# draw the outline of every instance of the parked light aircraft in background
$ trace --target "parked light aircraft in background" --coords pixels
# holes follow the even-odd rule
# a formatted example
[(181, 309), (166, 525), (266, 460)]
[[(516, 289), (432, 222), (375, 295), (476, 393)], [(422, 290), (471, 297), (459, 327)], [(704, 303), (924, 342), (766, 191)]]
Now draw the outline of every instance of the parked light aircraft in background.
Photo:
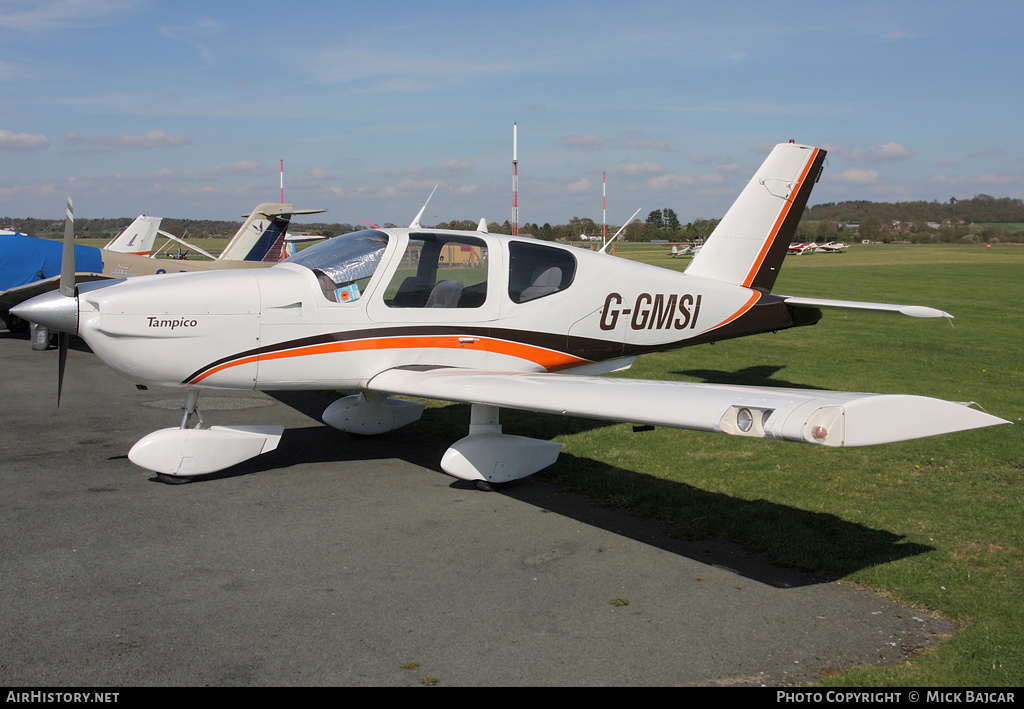
[[(265, 267), (282, 260), (288, 226), (293, 215), (320, 213), (323, 209), (297, 210), (290, 204), (262, 203), (252, 211), (221, 254), (214, 256), (195, 246), (159, 229), (160, 218), (141, 216), (123, 233), (103, 248), (76, 245), (74, 249), (75, 281), (80, 282), (179, 272)], [(61, 270), (62, 246), (59, 242), (27, 237), (3, 237), (0, 247), (0, 315), (11, 330), (24, 331), (28, 326), (27, 322), (9, 313), (12, 307), (39, 294), (57, 289)], [(149, 254), (157, 233), (183, 244), (210, 259), (189, 261), (152, 258)], [(132, 245), (134, 235), (134, 244), (149, 244), (136, 253)]]
[(106, 244), (103, 248), (110, 251), (140, 256), (151, 256), (162, 218), (144, 215), (140, 215), (120, 234)]
[(673, 245), (672, 248), (671, 255), (673, 258), (680, 256), (694, 255), (700, 251), (701, 246), (696, 244), (685, 244), (681, 245)]
[(839, 242), (833, 241), (817, 246), (817, 250), (832, 253), (838, 253), (848, 248), (848, 244)]
[(807, 243), (798, 243), (790, 244), (787, 251), (790, 254), (797, 255), (801, 255), (809, 253), (813, 253), (819, 249), (814, 242), (809, 242)]
[(468, 434), (448, 448), (439, 465), (450, 475), (487, 487), (527, 476), (555, 462), (561, 444), (503, 433), (498, 417), (501, 407), (833, 446), (872, 445), (1007, 423), (967, 405), (924, 397), (596, 377), (628, 367), (637, 355), (816, 323), (824, 306), (897, 312), (916, 317), (952, 317), (928, 307), (791, 297), (771, 292), (794, 231), (823, 165), (825, 150), (791, 143), (775, 148), (683, 273), (587, 250), (513, 236), (423, 228), (373, 229), (336, 236), (268, 269), (179, 274), (109, 283), (70, 284), (18, 306), (17, 315), (62, 332), (60, 383), (68, 333), (77, 334), (115, 371), (139, 385), (182, 386), (188, 393), (180, 425), (144, 436), (129, 452), (129, 459), (171, 483), (218, 471), (277, 447), (282, 426), (264, 427), (189, 426), (203, 389), (353, 391), (327, 407), (321, 418), (332, 427), (357, 434), (383, 434), (419, 419), (424, 406), (393, 394), (471, 403)]

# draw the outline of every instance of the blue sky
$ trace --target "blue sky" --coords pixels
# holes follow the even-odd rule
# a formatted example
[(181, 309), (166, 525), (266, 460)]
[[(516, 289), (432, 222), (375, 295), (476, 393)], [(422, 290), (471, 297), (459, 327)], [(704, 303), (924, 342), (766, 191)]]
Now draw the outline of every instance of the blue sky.
[(279, 166), (285, 164), (285, 201), (330, 212), (317, 220), (408, 224), (435, 185), (439, 186), (422, 222), (465, 218), (504, 222), (512, 214), (512, 125), (519, 125), (520, 221), (559, 224), (578, 216), (602, 220), (602, 174), (607, 175), (607, 222), (620, 224), (637, 209), (674, 208), (682, 221), (721, 216), (773, 144), (790, 140), (828, 148), (828, 164), (810, 203), (863, 199), (885, 201), (1024, 195), (1024, 136), (1020, 82), (1024, 74), (1024, 4), (1017, 2), (558, 2), (316, 2), (104, 0), (0, 1), (4, 49), (0, 62), (0, 217), (61, 217), (69, 193), (80, 217), (137, 216), (237, 219), (258, 202), (280, 200)]

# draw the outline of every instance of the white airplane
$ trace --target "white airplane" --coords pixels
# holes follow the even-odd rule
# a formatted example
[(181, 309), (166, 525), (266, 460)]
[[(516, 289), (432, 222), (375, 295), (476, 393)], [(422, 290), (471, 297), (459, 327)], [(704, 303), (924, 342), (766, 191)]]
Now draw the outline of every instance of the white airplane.
[(700, 251), (701, 247), (700, 245), (692, 244), (688, 244), (681, 248), (677, 245), (672, 246), (671, 256), (674, 258), (680, 256), (693, 255)]
[(106, 244), (103, 248), (110, 251), (138, 256), (151, 256), (153, 247), (163, 218), (140, 215), (119, 235)]
[(468, 434), (448, 448), (439, 465), (449, 474), (486, 488), (533, 474), (556, 461), (561, 444), (503, 433), (499, 418), (501, 407), (833, 446), (873, 445), (1007, 423), (964, 404), (925, 397), (606, 378), (597, 375), (628, 368), (637, 355), (816, 323), (822, 306), (870, 309), (921, 317), (952, 317), (928, 307), (815, 299), (773, 294), (771, 290), (826, 153), (822, 149), (790, 143), (776, 147), (683, 273), (587, 250), (507, 235), (422, 228), (369, 229), (325, 240), (270, 268), (143, 277), (117, 283), (72, 285), (20, 305), (16, 314), (61, 332), (63, 354), (69, 334), (77, 334), (113, 369), (136, 384), (183, 387), (187, 393), (181, 425), (149, 434), (133, 446), (128, 458), (171, 483), (218, 471), (277, 447), (284, 427), (238, 427), (190, 425), (202, 390), (353, 390), (326, 408), (322, 417), (331, 427), (357, 434), (382, 434), (418, 420), (425, 406), (398, 395), (471, 403)]
[(319, 241), (328, 238), (320, 235), (302, 234), (293, 234), (289, 232), (285, 237), (283, 248), (281, 253), (282, 259), (295, 255), (297, 251), (297, 244), (304, 243), (315, 241)]
[(832, 253), (838, 253), (848, 248), (848, 244), (839, 242), (833, 241), (817, 246), (817, 250)]
[(813, 253), (818, 250), (817, 244), (813, 242), (806, 243), (797, 243), (791, 244), (788, 248), (788, 253), (796, 255), (801, 255), (809, 253)]

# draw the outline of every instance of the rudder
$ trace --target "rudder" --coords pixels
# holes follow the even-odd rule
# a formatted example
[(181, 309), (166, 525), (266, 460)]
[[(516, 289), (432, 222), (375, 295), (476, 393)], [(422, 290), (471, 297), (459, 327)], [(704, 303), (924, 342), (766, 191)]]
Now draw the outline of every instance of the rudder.
[(152, 255), (152, 248), (163, 218), (140, 215), (123, 232), (108, 243), (104, 248), (110, 251), (134, 255), (147, 256)]

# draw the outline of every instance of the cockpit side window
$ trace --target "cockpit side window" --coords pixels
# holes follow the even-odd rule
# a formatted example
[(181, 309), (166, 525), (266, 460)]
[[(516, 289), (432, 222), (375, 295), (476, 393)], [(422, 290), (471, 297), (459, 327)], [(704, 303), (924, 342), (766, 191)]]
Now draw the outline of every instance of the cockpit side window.
[(456, 234), (428, 233), (412, 233), (406, 251), (384, 295), (386, 306), (393, 308), (476, 308), (482, 306), (486, 298), (488, 269), (487, 247), (483, 240)]
[(509, 243), (510, 260), (509, 297), (516, 303), (523, 303), (565, 290), (573, 283), (576, 267), (576, 260), (570, 252), (541, 244), (514, 241)]
[(388, 237), (386, 233), (374, 230), (365, 230), (338, 236), (321, 242), (297, 253), (285, 261), (310, 268), (316, 275), (325, 296), (328, 300), (344, 303), (357, 301), (365, 290), (387, 246)]

